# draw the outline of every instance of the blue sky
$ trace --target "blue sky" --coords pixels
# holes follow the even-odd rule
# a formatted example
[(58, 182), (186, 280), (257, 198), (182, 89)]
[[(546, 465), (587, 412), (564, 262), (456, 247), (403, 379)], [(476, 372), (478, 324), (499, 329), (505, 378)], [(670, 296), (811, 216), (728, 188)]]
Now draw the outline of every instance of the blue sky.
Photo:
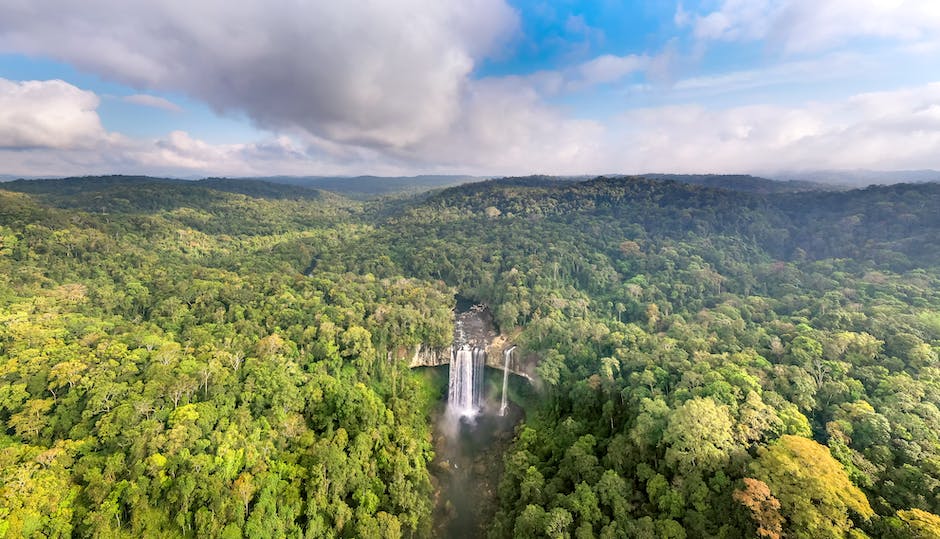
[(0, 7), (0, 174), (36, 176), (99, 173), (140, 173), (170, 175), (365, 174), (465, 173), (487, 175), (545, 173), (739, 172), (773, 174), (804, 170), (940, 168), (940, 3), (933, 0), (786, 0), (632, 1), (446, 0), (266, 2), (90, 0), (82, 3), (48, 0)]

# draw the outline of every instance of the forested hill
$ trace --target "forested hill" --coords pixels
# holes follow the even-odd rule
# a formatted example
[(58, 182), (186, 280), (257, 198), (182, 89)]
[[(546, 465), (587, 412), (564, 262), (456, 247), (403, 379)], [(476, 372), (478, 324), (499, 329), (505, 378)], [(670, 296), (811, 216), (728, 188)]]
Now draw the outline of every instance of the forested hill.
[[(324, 196), (320, 191), (306, 187), (286, 185), (251, 179), (239, 180), (220, 178), (208, 178), (200, 180), (185, 180), (139, 176), (88, 176), (84, 177), (32, 180), (17, 180), (0, 184), (2, 189), (39, 195), (46, 201), (59, 206), (96, 210), (95, 201), (103, 206), (103, 210), (124, 211), (147, 211), (174, 206), (204, 206), (214, 191), (240, 194), (257, 198), (284, 199), (315, 199)], [(113, 207), (116, 202), (124, 205), (120, 207)]]
[(940, 232), (940, 212), (935, 211), (940, 198), (940, 184), (901, 184), (846, 191), (810, 191), (763, 194), (711, 188), (683, 182), (635, 177), (600, 178), (581, 182), (559, 182), (537, 177), (495, 180), (452, 188), (434, 195), (412, 213), (433, 220), (458, 219), (470, 214), (495, 213), (504, 218), (574, 218), (589, 216), (614, 218), (613, 224), (639, 224), (646, 233), (676, 237), (686, 234), (717, 234), (752, 239), (763, 249), (781, 259), (791, 258), (799, 250), (801, 256), (816, 258), (870, 258), (903, 265), (940, 262), (940, 246), (929, 239)]
[(421, 175), (408, 177), (361, 176), (353, 177), (299, 177), (281, 176), (253, 178), (274, 183), (298, 186), (334, 192), (346, 197), (358, 200), (367, 200), (385, 197), (400, 197), (482, 180), (484, 178), (461, 175)]
[(897, 267), (934, 266), (940, 264), (940, 243), (934, 240), (940, 236), (940, 212), (937, 205), (940, 201), (940, 183), (923, 183), (868, 187), (864, 189), (841, 192), (821, 192), (793, 194), (774, 199), (774, 205), (788, 217), (793, 245), (818, 258), (834, 257), (869, 258)]
[(415, 347), (450, 344), (456, 295), (490, 305), (497, 325), (523, 356), (538, 362), (536, 391), (505, 460), (497, 513), (487, 520), (490, 537), (767, 538), (940, 538), (940, 185), (897, 185), (842, 192), (761, 193), (634, 177), (559, 180), (535, 176), (467, 184), (408, 200), (361, 202), (301, 187), (235, 180), (183, 181), (113, 177), (0, 184), (0, 440), (0, 536), (161, 537), (429, 537), (435, 494), (428, 470), (433, 454), (429, 411), (444, 397), (439, 388), (406, 367)]
[(716, 174), (702, 175), (656, 174), (642, 174), (643, 177), (656, 180), (670, 180), (716, 188), (747, 192), (753, 192), (766, 194), (805, 191), (836, 190), (844, 190), (847, 188), (837, 183), (826, 184), (805, 180), (774, 180), (748, 175), (720, 175)]
[(432, 454), (427, 413), (438, 397), (401, 363), (386, 361), (387, 354), (426, 343), (442, 347), (452, 335), (453, 293), (441, 284), (407, 279), (382, 280), (366, 275), (302, 274), (316, 247), (347, 241), (359, 228), (356, 206), (332, 196), (267, 196), (300, 188), (260, 185), (263, 197), (231, 192), (216, 182), (192, 183), (145, 179), (109, 178), (0, 184), (0, 422), (0, 537), (292, 537), (428, 535), (433, 494), (427, 469)]

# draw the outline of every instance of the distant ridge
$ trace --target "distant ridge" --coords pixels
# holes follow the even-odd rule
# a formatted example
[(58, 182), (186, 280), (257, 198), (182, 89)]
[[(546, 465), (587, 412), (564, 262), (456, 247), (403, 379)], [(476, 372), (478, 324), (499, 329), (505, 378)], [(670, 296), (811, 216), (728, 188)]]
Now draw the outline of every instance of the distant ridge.
[(828, 184), (837, 184), (854, 188), (872, 185), (884, 185), (900, 183), (917, 183), (940, 182), (940, 171), (928, 169), (917, 170), (884, 171), (860, 169), (856, 170), (830, 170), (783, 172), (773, 175), (775, 179), (814, 182)]
[(187, 180), (157, 177), (129, 175), (112, 175), (108, 176), (90, 176), (43, 179), (21, 179), (5, 182), (3, 188), (9, 190), (37, 194), (64, 196), (106, 191), (119, 187), (133, 185), (141, 187), (148, 186), (170, 185), (185, 188), (202, 188), (263, 198), (317, 198), (321, 194), (316, 190), (301, 186), (284, 185), (255, 179), (245, 179), (235, 180), (223, 178), (207, 178), (199, 180)]
[(673, 182), (690, 185), (695, 185), (712, 189), (758, 194), (776, 194), (815, 191), (842, 190), (842, 187), (804, 181), (782, 181), (747, 175), (695, 175), (654, 173), (637, 175), (609, 174), (594, 176), (556, 176), (538, 175), (505, 177), (478, 183), (470, 188), (486, 189), (487, 184), (495, 182), (502, 186), (526, 187), (530, 188), (554, 186), (602, 180), (618, 180), (641, 179), (656, 182)]
[(265, 197), (305, 197), (316, 191), (328, 191), (351, 199), (362, 200), (418, 194), (424, 192), (484, 180), (488, 178), (466, 175), (429, 175), (386, 177), (365, 175), (352, 177), (332, 176), (277, 176), (228, 178), (222, 177), (212, 177), (200, 179), (189, 179), (131, 175), (97, 175), (66, 177), (28, 177), (8, 175), (0, 175), (0, 180), (8, 189), (29, 192), (47, 192), (53, 186), (62, 194), (79, 190), (98, 189), (131, 182), (146, 183), (159, 183), (183, 185), (201, 185), (212, 189)]
[(425, 175), (388, 177), (364, 175), (352, 177), (332, 176), (307, 176), (303, 177), (285, 176), (277, 176), (250, 178), (245, 179), (257, 180), (329, 191), (351, 198), (361, 200), (392, 196), (409, 195), (484, 180), (488, 178), (465, 175)]
[(225, 195), (240, 195), (256, 199), (280, 200), (322, 204), (342, 205), (344, 199), (337, 195), (299, 186), (282, 185), (258, 180), (235, 180), (212, 178), (197, 181), (139, 176), (122, 176), (117, 175), (33, 180), (16, 180), (0, 184), (1, 190), (25, 193), (37, 197), (46, 204), (61, 208), (81, 209), (96, 213), (128, 213), (160, 211), (195, 205), (219, 209), (230, 204), (231, 197)]
[(130, 175), (105, 175), (49, 178), (43, 177), (28, 177), (0, 174), (0, 181), (5, 185), (30, 184), (10, 189), (36, 192), (45, 191), (54, 186), (63, 194), (78, 189), (78, 185), (69, 185), (65, 182), (82, 181), (82, 190), (129, 182), (158, 182), (185, 185), (200, 185), (212, 189), (265, 197), (309, 197), (313, 191), (328, 191), (351, 199), (362, 200), (408, 196), (450, 187), (496, 179), (527, 184), (588, 181), (599, 177), (616, 178), (633, 177), (661, 181), (672, 181), (718, 189), (763, 194), (773, 194), (812, 191), (844, 190), (875, 185), (940, 182), (940, 171), (932, 170), (888, 171), (865, 170), (825, 170), (815, 171), (781, 172), (766, 177), (744, 174), (682, 174), (660, 173), (585, 175), (474, 176), (470, 175), (362, 176), (273, 176), (189, 179)]
[(657, 173), (638, 175), (642, 177), (655, 180), (668, 180), (726, 190), (764, 194), (768, 194), (823, 190), (832, 190), (836, 186), (805, 180), (781, 180), (771, 179), (749, 175), (729, 175), (707, 174), (698, 175), (680, 174), (663, 174)]

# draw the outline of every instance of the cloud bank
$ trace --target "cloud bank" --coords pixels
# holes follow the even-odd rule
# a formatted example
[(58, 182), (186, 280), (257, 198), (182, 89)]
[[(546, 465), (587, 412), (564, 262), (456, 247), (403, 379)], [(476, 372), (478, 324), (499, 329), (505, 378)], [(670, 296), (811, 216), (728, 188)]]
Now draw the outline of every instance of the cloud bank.
[[(477, 68), (489, 58), (498, 57), (520, 32), (520, 15), (503, 0), (307, 1), (184, 1), (45, 0), (9, 3), (0, 8), (0, 51), (55, 59), (134, 89), (123, 101), (184, 115), (179, 106), (156, 94), (169, 91), (206, 104), (219, 113), (245, 117), (262, 129), (256, 139), (234, 144), (212, 144), (179, 129), (145, 141), (105, 130), (99, 115), (100, 97), (61, 80), (0, 82), (0, 172), (25, 175), (127, 172), (180, 175), (359, 174), (468, 173), (485, 174), (564, 174), (665, 171), (704, 172), (770, 172), (799, 169), (872, 168), (940, 168), (940, 86), (933, 84), (810, 101), (704, 104), (701, 98), (808, 80), (827, 80), (869, 68), (868, 56), (838, 48), (852, 40), (884, 39), (924, 52), (940, 42), (940, 4), (932, 0), (828, 0), (724, 0), (708, 11), (679, 7), (672, 19), (700, 44), (761, 42), (782, 52), (783, 63), (683, 78), (671, 73), (678, 53), (672, 41), (660, 52), (584, 56), (549, 70), (481, 78)], [(565, 101), (590, 98), (597, 89), (626, 96), (605, 114), (579, 117)], [(671, 93), (681, 105), (636, 107), (624, 88), (645, 77), (644, 94)]]
[(860, 39), (885, 39), (916, 43), (937, 42), (940, 29), (940, 2), (933, 0), (788, 0), (723, 0), (720, 8), (693, 16), (680, 6), (676, 13), (676, 22), (694, 25), (694, 34), (698, 39), (734, 42), (750, 42), (764, 40), (788, 53), (812, 53)]
[(136, 140), (103, 131), (95, 111), (97, 96), (60, 81), (18, 83), (0, 80), (0, 156), (10, 173), (28, 175), (39, 168), (50, 174), (103, 173), (116, 171), (184, 175), (344, 174), (364, 168), (382, 174), (476, 171), (481, 174), (526, 174), (536, 172), (564, 174), (667, 171), (686, 172), (771, 172), (794, 170), (865, 168), (937, 168), (940, 143), (940, 83), (887, 92), (860, 94), (841, 101), (813, 102), (797, 106), (755, 105), (710, 109), (696, 104), (628, 110), (607, 124), (567, 119), (542, 103), (536, 91), (498, 80), (478, 84), (466, 104), (464, 123), (445, 139), (426, 141), (411, 150), (415, 155), (392, 155), (374, 150), (343, 146), (323, 139), (281, 136), (240, 144), (211, 144), (178, 130), (156, 140)]
[(937, 150), (940, 146), (940, 82), (908, 89), (855, 95), (843, 101), (814, 102), (795, 107), (755, 105), (713, 110), (696, 105), (642, 109), (629, 112), (620, 119), (624, 141), (634, 170), (697, 172), (768, 172), (806, 170), (871, 168), (875, 169), (934, 168), (938, 166)]

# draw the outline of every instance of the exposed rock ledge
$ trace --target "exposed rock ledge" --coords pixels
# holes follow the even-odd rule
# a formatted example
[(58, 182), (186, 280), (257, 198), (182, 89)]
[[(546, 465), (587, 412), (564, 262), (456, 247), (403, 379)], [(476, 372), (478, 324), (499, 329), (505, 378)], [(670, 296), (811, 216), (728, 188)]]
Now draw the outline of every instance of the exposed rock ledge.
[(415, 350), (409, 365), (410, 368), (423, 367), (438, 367), (449, 363), (451, 359), (451, 347), (439, 349), (432, 348), (424, 344), (420, 344)]
[[(421, 344), (415, 351), (409, 364), (409, 368), (424, 367), (438, 367), (451, 363), (452, 347), (441, 349), (434, 349)], [(510, 357), (508, 368), (509, 372), (531, 380), (535, 379), (535, 368), (536, 362), (534, 356), (524, 356), (517, 352), (513, 352)], [(495, 344), (486, 347), (486, 355), (485, 366), (503, 371), (504, 365), (504, 356), (505, 350), (513, 348), (512, 344), (505, 343)]]
[[(437, 367), (450, 363), (454, 347), (467, 346), (473, 348), (483, 348), (486, 353), (486, 366), (500, 370), (504, 369), (504, 351), (514, 348), (508, 336), (497, 333), (494, 326), (492, 315), (486, 305), (475, 305), (466, 310), (455, 313), (455, 326), (454, 345), (443, 348), (433, 348), (423, 344), (415, 348), (409, 367)], [(535, 366), (538, 358), (533, 355), (523, 356), (517, 348), (510, 356), (508, 371), (531, 380), (535, 377)]]

